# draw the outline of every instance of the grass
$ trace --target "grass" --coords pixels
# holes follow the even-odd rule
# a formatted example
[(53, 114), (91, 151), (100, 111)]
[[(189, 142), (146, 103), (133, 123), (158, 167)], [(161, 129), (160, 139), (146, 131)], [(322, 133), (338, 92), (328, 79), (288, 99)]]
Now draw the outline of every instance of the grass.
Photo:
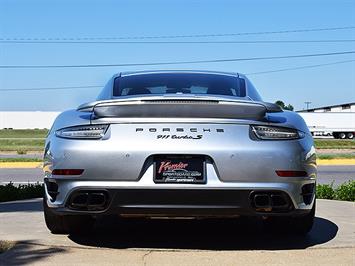
[(317, 154), (317, 158), (320, 159), (354, 159), (355, 157), (355, 153), (351, 153), (349, 154)]
[(15, 151), (19, 154), (25, 154), (29, 151), (43, 151), (44, 144), (45, 140), (48, 130), (46, 129), (28, 129), (24, 130), (12, 129), (2, 129), (0, 132), (0, 151)]
[(355, 140), (348, 140), (330, 139), (315, 139), (314, 141), (316, 149), (355, 149)]
[(41, 162), (44, 160), (40, 158), (0, 158), (0, 163), (4, 162), (8, 163), (6, 162)]
[(0, 130), (0, 138), (45, 138), (48, 132), (48, 130), (46, 129), (28, 129), (24, 130), (12, 129), (4, 129)]
[(19, 151), (19, 155), (27, 152), (28, 151), (43, 151), (44, 147), (45, 140), (43, 139), (1, 139), (0, 137), (0, 151)]
[(15, 243), (16, 242), (10, 241), (6, 241), (0, 240), (0, 254), (5, 252), (9, 250), (14, 247)]

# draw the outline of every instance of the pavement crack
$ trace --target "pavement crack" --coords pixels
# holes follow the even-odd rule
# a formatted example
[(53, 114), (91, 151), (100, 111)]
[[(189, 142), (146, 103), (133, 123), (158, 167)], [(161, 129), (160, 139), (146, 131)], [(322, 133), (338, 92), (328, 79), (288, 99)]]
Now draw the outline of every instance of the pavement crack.
[(147, 262), (146, 263), (146, 258), (152, 253), (155, 251), (151, 250), (149, 251), (144, 254), (143, 254), (142, 258), (143, 264), (145, 266)]

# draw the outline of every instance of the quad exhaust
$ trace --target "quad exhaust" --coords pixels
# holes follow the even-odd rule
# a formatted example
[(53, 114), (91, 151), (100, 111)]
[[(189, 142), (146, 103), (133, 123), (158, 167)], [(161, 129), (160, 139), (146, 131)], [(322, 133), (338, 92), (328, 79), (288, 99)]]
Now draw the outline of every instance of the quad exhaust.
[(69, 200), (68, 206), (70, 209), (82, 211), (102, 211), (106, 209), (108, 205), (109, 201), (109, 199), (107, 191), (93, 191), (87, 190), (89, 191), (77, 191), (72, 194)]
[(260, 209), (261, 208), (270, 208), (271, 206), (271, 197), (267, 194), (255, 194), (253, 198), (254, 203), (255, 207), (256, 208)]
[(252, 192), (250, 197), (251, 203), (251, 204), (256, 211), (261, 212), (279, 212), (288, 211), (291, 209), (291, 205), (289, 197), (286, 193), (282, 192), (272, 191), (268, 192)]

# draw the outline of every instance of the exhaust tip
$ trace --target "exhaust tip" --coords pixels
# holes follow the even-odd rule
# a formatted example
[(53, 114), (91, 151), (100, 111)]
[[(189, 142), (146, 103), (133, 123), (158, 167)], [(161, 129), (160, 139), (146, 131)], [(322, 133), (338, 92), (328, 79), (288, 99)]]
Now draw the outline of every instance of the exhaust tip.
[(288, 195), (284, 192), (280, 191), (255, 191), (251, 193), (250, 198), (251, 204), (254, 209), (258, 212), (285, 212), (291, 210), (292, 206), (291, 202)]
[(109, 199), (107, 191), (75, 191), (70, 197), (68, 206), (70, 209), (84, 211), (102, 211), (106, 209), (109, 203)]
[(265, 194), (256, 194), (254, 197), (254, 204), (256, 208), (270, 208), (271, 206), (271, 200), (269, 195)]
[(283, 196), (285, 195), (279, 194), (271, 194), (270, 199), (271, 197), (271, 205), (274, 207), (283, 208), (287, 208), (288, 204), (287, 199)]

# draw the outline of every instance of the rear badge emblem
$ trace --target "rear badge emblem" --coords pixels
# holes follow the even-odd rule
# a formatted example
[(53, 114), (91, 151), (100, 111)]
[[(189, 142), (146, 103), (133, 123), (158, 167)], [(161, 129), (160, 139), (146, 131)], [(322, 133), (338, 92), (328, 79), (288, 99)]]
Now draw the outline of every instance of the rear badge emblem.
[[(156, 138), (159, 139), (193, 139), (195, 140), (202, 139), (203, 135), (201, 133), (210, 133), (214, 132), (219, 133), (224, 133), (224, 129), (218, 128), (217, 129), (205, 128), (197, 129), (199, 128), (189, 128), (187, 129), (179, 127), (180, 128), (163, 128), (159, 129), (155, 128), (136, 128), (136, 132), (144, 132), (157, 133), (161, 132), (164, 134), (158, 134)], [(196, 135), (182, 134), (183, 135), (169, 134), (165, 134), (168, 133), (174, 133), (172, 132), (181, 133), (199, 133), (201, 134)]]

